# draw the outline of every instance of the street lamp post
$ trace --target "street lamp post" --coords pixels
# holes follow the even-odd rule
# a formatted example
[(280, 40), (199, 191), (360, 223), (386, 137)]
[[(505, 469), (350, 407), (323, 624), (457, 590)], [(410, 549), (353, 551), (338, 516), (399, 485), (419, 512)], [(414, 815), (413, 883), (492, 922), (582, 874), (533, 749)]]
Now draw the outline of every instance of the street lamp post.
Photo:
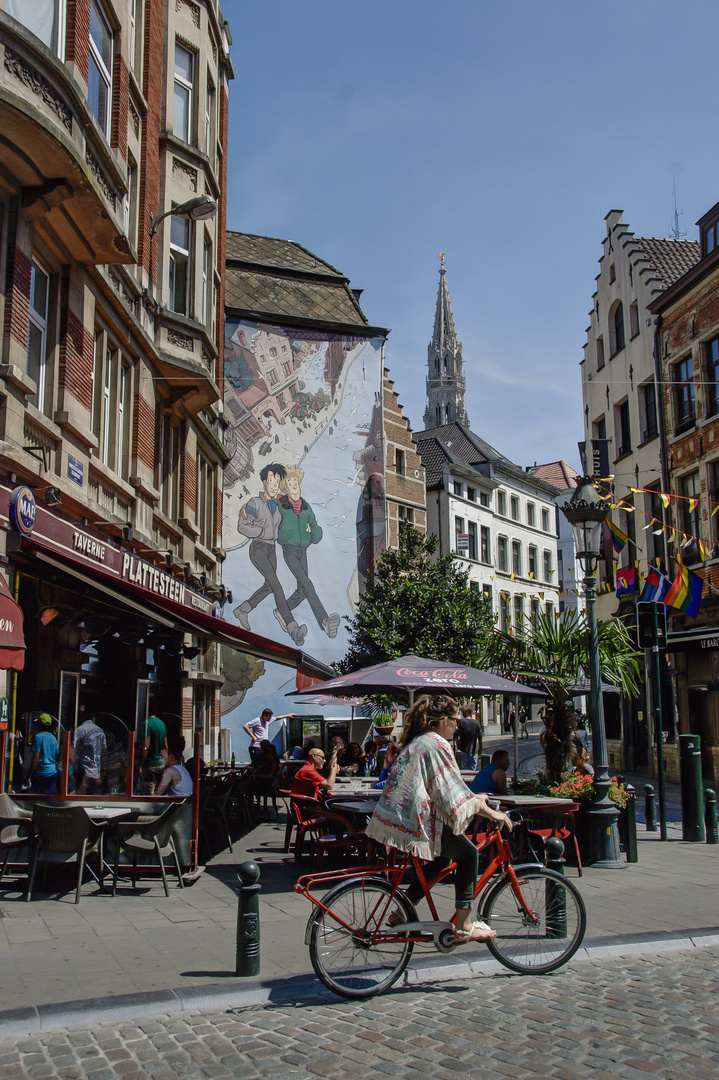
[(596, 613), (596, 565), (601, 553), (602, 526), (609, 512), (609, 503), (601, 498), (590, 477), (583, 477), (579, 481), (571, 499), (562, 509), (574, 532), (576, 554), (584, 571), (583, 583), (586, 605), (589, 634), (590, 680), (590, 714), (592, 737), (595, 797), (587, 811), (590, 839), (590, 865), (601, 868), (625, 868), (627, 864), (620, 859), (618, 824), (619, 809), (607, 796), (611, 781), (608, 773), (607, 748), (603, 706)]

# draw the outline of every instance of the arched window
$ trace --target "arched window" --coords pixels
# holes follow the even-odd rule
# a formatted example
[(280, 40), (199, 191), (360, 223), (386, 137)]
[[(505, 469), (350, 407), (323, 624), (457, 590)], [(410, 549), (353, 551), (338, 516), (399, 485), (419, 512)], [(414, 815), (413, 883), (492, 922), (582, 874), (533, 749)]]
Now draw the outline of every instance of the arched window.
[(625, 347), (624, 317), (622, 301), (618, 300), (612, 307), (609, 314), (610, 353), (611, 357)]
[(449, 371), (449, 360), (448, 356), (444, 356), (444, 374), (447, 375)]
[(435, 411), (436, 426), (441, 426), (442, 422), (442, 410), (440, 405), (437, 405)]
[(449, 424), (451, 419), (450, 416), (450, 405), (446, 403), (445, 408), (445, 423)]

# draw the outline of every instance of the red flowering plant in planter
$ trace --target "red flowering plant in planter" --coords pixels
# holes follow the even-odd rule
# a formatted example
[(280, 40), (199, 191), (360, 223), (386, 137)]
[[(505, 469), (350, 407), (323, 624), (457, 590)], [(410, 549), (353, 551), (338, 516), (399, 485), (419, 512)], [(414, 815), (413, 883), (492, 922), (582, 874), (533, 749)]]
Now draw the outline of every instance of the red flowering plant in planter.
[[(573, 775), (560, 782), (554, 782), (548, 778), (547, 774), (542, 772), (536, 772), (528, 779), (517, 783), (517, 793), (540, 796), (547, 795), (557, 798), (565, 798), (581, 804), (590, 803), (594, 797), (594, 789), (591, 776)], [(620, 809), (625, 809), (630, 797), (626, 784), (619, 782), (616, 777), (612, 777), (607, 797)]]

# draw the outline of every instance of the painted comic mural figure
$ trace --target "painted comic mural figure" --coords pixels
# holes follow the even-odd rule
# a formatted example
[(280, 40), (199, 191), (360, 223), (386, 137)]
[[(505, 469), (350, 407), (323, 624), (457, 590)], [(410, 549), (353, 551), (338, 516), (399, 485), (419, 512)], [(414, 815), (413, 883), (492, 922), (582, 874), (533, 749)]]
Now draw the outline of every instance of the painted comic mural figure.
[(264, 584), (234, 610), (234, 614), (245, 629), (250, 629), (248, 614), (270, 594), (274, 596), (279, 621), (298, 647), (302, 645), (307, 632), (306, 624), (299, 626), (294, 619), (277, 575), (277, 558), (276, 545), (281, 519), (277, 496), (286, 473), (285, 466), (272, 462), (261, 470), (260, 477), (264, 487), (260, 495), (249, 500), (240, 510), (237, 526), (238, 533), (251, 539), (249, 547), (249, 558), (264, 580)]
[[(314, 616), (321, 629), (331, 638), (335, 638), (340, 622), (340, 617), (338, 613), (327, 614), (308, 575), (307, 550), (322, 539), (323, 532), (310, 505), (301, 496), (301, 484), (304, 474), (298, 466), (289, 466), (279, 486), (284, 492), (279, 499), (280, 524), (277, 538), (286, 564), (296, 581), (297, 589), (287, 600), (287, 607), (293, 611), (304, 599), (308, 600)], [(279, 606), (273, 613), (283, 629), (288, 629)]]

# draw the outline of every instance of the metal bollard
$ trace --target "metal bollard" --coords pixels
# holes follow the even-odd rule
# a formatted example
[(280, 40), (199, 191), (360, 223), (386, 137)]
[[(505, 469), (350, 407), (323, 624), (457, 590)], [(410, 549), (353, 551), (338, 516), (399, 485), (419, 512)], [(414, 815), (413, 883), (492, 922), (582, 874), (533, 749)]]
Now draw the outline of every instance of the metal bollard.
[(716, 793), (711, 789), (706, 789), (704, 793), (705, 807), (705, 817), (706, 839), (707, 844), (711, 844), (716, 845), (719, 841), (719, 832), (717, 814), (717, 806)]
[(682, 817), (682, 840), (690, 842), (704, 842), (706, 838), (705, 833), (703, 809), (703, 786), (701, 760), (701, 741), (699, 736), (695, 734), (678, 735), (680, 774)]
[(649, 783), (644, 786), (645, 796), (645, 828), (647, 832), (653, 832), (657, 831), (656, 809), (656, 805), (654, 789)]
[(261, 887), (258, 883), (260, 871), (256, 863), (247, 860), (238, 867), (238, 876), (239, 880), (236, 949), (236, 976), (249, 977), (259, 974), (260, 966), (260, 945), (259, 892)]
[(629, 794), (629, 799), (626, 808), (620, 812), (624, 819), (625, 834), (626, 840), (626, 858), (628, 863), (638, 863), (638, 851), (636, 821), (636, 793), (634, 788), (631, 784), (627, 784), (627, 790)]
[[(546, 915), (546, 937), (550, 939), (562, 939), (567, 937), (566, 897), (564, 888), (555, 882), (547, 881), (545, 885)], [(563, 867), (565, 863), (563, 842), (558, 837), (549, 837), (545, 843), (545, 853), (547, 868), (560, 874), (564, 873)]]

